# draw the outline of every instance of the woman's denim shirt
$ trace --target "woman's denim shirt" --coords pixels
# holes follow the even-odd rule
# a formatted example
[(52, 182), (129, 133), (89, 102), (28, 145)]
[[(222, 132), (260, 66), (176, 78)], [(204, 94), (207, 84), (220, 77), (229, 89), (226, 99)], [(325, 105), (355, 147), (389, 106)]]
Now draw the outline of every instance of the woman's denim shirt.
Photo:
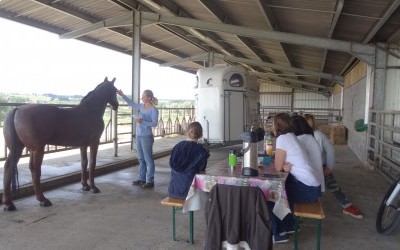
[(127, 103), (130, 106), (134, 109), (138, 111), (138, 115), (142, 117), (143, 121), (140, 123), (136, 123), (136, 136), (144, 136), (153, 135), (152, 131), (152, 127), (156, 127), (158, 123), (158, 109), (154, 107), (147, 109), (144, 108), (144, 104), (142, 103), (139, 104), (135, 103), (125, 95), (121, 96)]

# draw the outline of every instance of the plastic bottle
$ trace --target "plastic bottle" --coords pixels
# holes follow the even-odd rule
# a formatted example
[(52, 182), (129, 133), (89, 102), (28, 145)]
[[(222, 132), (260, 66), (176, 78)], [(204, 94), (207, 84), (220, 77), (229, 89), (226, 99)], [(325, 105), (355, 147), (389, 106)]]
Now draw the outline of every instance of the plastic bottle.
[(236, 152), (232, 149), (231, 149), (228, 156), (228, 163), (229, 167), (234, 168), (237, 164), (237, 157)]
[(259, 128), (257, 132), (257, 141), (258, 139), (257, 146), (257, 150), (259, 157), (261, 154), (261, 156), (265, 154), (265, 133), (264, 129), (260, 128)]
[(265, 154), (271, 156), (272, 156), (273, 152), (273, 146), (272, 135), (268, 131), (265, 135), (264, 139), (265, 143)]

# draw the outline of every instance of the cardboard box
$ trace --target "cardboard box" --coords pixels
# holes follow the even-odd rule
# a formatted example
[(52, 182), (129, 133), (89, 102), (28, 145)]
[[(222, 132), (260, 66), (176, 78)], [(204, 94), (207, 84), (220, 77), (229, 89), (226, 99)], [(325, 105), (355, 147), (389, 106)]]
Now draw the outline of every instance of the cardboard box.
[(321, 131), (328, 137), (332, 144), (341, 145), (347, 144), (347, 131), (346, 127), (341, 124), (323, 124), (325, 125), (321, 125), (318, 127), (320, 131)]

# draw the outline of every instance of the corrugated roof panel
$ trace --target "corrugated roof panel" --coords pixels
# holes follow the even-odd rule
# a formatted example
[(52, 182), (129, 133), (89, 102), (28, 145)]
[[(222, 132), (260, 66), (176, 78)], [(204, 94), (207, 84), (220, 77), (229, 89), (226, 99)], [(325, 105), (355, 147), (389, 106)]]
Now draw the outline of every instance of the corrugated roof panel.
[(173, 1), (175, 2), (185, 10), (189, 12), (191, 15), (193, 17), (200, 20), (205, 20), (213, 22), (217, 22), (219, 21), (217, 17), (216, 17), (208, 11), (205, 8), (200, 2), (201, 1), (196, 1), (178, 0)]
[(310, 70), (320, 71), (319, 70), (322, 62), (321, 60), (324, 50), (322, 49), (313, 48), (309, 47), (302, 47), (294, 45), (287, 45), (286, 47), (291, 56), (293, 64), (293, 66), (300, 68), (306, 68)]
[(260, 5), (254, 0), (247, 1), (220, 1), (219, 4), (225, 13), (228, 19), (232, 21), (234, 25), (240, 23), (242, 26), (255, 28), (260, 29), (268, 29), (267, 24), (266, 26), (266, 21), (260, 9)]
[(266, 56), (270, 59), (269, 63), (274, 63), (280, 65), (286, 66), (290, 66), (288, 61), (287, 60), (286, 52), (282, 51), (282, 47), (280, 43), (266, 40), (258, 40), (256, 44), (260, 47), (258, 48), (263, 51), (265, 56)]
[(339, 74), (337, 73), (340, 72), (349, 61), (352, 57), (348, 54), (346, 53), (334, 52), (336, 53), (328, 52), (327, 61), (326, 66), (325, 64), (324, 72), (335, 74)]
[(272, 1), (268, 4), (272, 10), (278, 26), (281, 31), (313, 36), (322, 37), (326, 37), (331, 26), (332, 18), (334, 13), (335, 1), (326, 1), (301, 0), (297, 1)]
[[(184, 0), (175, 0), (163, 1), (159, 0), (139, 1), (103, 0), (64, 0), (56, 1), (0, 0), (0, 17), (30, 25), (59, 34), (84, 28), (88, 25), (119, 16), (129, 10), (151, 11), (168, 16), (189, 17), (204, 21), (233, 24), (240, 26), (242, 31), (247, 27), (268, 31), (291, 32), (286, 35), (300, 34), (312, 37), (328, 38), (332, 30), (332, 38), (350, 42), (363, 42), (367, 36), (372, 41), (399, 43), (400, 37), (400, 9), (398, 0), (355, 0), (343, 1), (343, 8), (341, 12), (336, 10), (340, 2), (329, 0), (271, 0), (267, 1), (251, 0), (190, 1)], [(193, 34), (187, 27), (180, 27), (169, 24), (144, 26), (142, 30), (142, 56), (155, 62), (173, 62), (184, 57), (188, 57), (212, 51), (222, 55), (227, 51), (232, 55), (256, 61), (263, 61), (289, 67), (294, 67), (321, 72), (338, 75), (342, 73), (349, 64), (350, 54), (329, 50), (325, 62), (324, 57), (325, 51), (321, 49), (298, 45), (297, 37), (293, 36), (291, 41), (279, 42), (250, 36), (241, 40), (236, 34), (198, 30), (202, 35)], [(86, 34), (78, 39), (129, 54), (132, 49), (132, 28), (127, 26), (115, 28), (102, 28)], [(295, 73), (290, 70), (272, 70), (266, 67), (241, 64), (252, 71), (264, 72), (289, 76)], [(203, 59), (195, 59), (200, 63), (182, 62), (175, 67), (192, 72), (207, 64)], [(332, 81), (312, 76), (300, 76), (295, 79), (311, 81), (315, 84), (321, 83), (327, 86), (334, 86)], [(398, 9), (391, 11), (390, 16), (384, 16), (391, 5)], [(386, 20), (378, 30), (373, 29), (380, 20)], [(340, 14), (337, 24), (333, 27), (335, 14)], [(299, 87), (299, 84), (288, 84), (288, 86)], [(214, 61), (220, 63), (219, 59)]]

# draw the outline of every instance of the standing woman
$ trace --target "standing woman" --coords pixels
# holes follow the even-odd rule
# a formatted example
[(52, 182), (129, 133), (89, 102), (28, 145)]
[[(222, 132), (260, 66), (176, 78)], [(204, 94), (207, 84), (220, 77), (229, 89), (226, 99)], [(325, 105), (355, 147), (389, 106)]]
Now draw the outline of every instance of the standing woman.
[(138, 115), (134, 118), (136, 122), (136, 144), (139, 163), (139, 174), (137, 180), (133, 181), (132, 185), (137, 185), (143, 188), (154, 188), (154, 180), (155, 166), (153, 156), (153, 150), (154, 138), (152, 130), (152, 127), (156, 127), (158, 123), (158, 110), (155, 106), (158, 104), (158, 100), (154, 96), (152, 90), (144, 90), (141, 97), (142, 103), (135, 103), (126, 96), (121, 90), (117, 90), (117, 93), (134, 109), (138, 111)]

